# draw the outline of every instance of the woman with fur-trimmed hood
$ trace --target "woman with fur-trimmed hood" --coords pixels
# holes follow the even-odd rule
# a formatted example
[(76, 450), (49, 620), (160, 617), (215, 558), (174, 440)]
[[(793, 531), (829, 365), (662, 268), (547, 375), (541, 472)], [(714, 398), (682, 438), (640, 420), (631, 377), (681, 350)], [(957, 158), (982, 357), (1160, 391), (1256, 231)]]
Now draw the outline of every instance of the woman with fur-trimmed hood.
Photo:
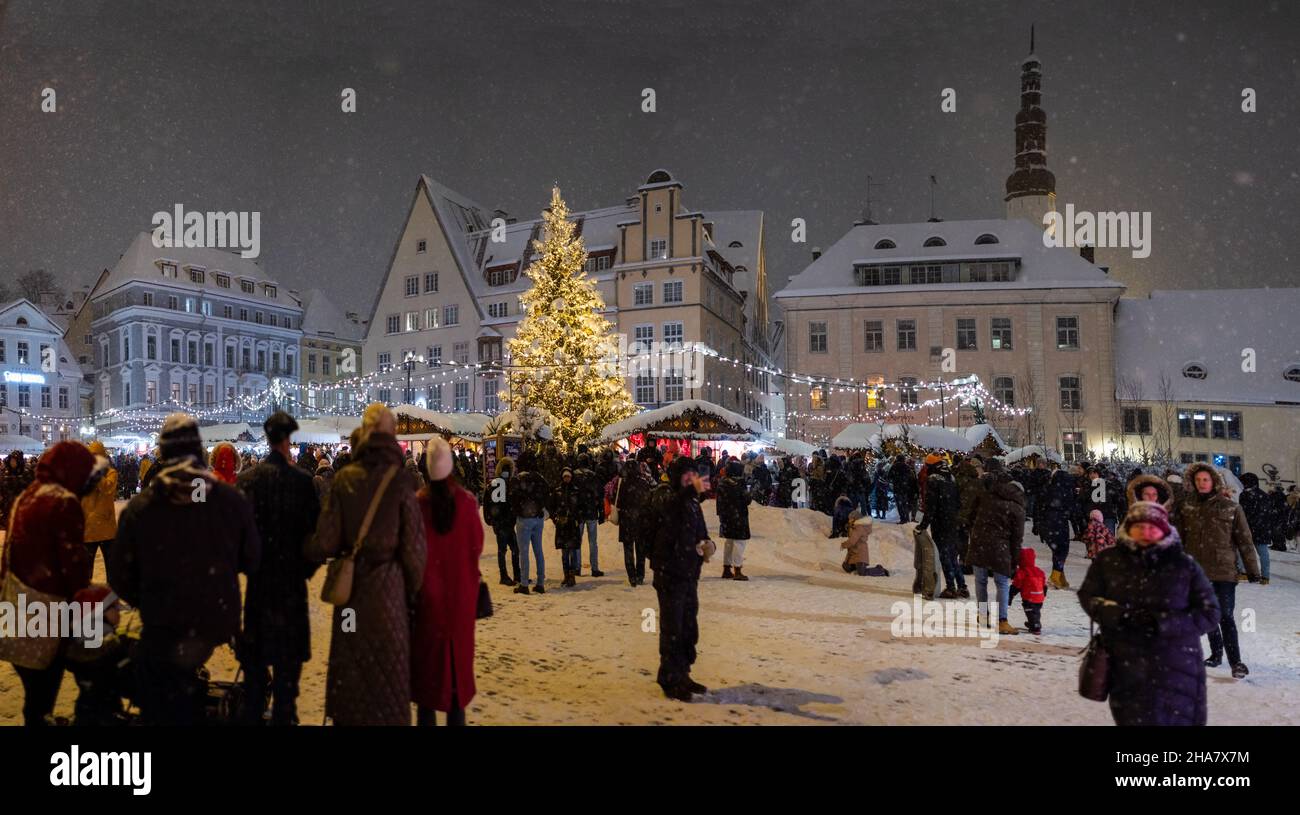
[(1130, 506), (1139, 501), (1145, 501), (1159, 503), (1164, 506), (1167, 510), (1171, 509), (1174, 498), (1173, 490), (1165, 479), (1153, 474), (1138, 474), (1131, 479), (1126, 486), (1127, 503)]
[(1237, 556), (1241, 557), (1251, 582), (1260, 580), (1260, 565), (1246, 517), (1240, 506), (1225, 494), (1223, 478), (1216, 468), (1204, 462), (1196, 462), (1187, 467), (1183, 475), (1186, 492), (1182, 498), (1174, 502), (1170, 520), (1180, 533), (1185, 550), (1203, 570), (1213, 586), (1221, 611), (1219, 628), (1209, 633), (1211, 655), (1205, 662), (1210, 667), (1220, 666), (1226, 649), (1234, 678), (1242, 678), (1249, 673), (1241, 659), (1236, 626), (1233, 618), (1237, 580)]

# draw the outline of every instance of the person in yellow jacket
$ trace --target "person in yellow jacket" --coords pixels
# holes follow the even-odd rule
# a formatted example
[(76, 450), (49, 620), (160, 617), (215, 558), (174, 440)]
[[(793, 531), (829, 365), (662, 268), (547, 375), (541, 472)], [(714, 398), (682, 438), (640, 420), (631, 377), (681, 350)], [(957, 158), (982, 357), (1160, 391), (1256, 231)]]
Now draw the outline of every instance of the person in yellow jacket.
[[(92, 491), (80, 500), (85, 520), (83, 541), (89, 551), (92, 571), (97, 550), (103, 549), (107, 554), (107, 548), (116, 536), (117, 527), (115, 505), (117, 491), (118, 475), (115, 469), (110, 466), (105, 475), (97, 484)], [(90, 452), (97, 456), (108, 458), (105, 447), (98, 439), (88, 445)]]

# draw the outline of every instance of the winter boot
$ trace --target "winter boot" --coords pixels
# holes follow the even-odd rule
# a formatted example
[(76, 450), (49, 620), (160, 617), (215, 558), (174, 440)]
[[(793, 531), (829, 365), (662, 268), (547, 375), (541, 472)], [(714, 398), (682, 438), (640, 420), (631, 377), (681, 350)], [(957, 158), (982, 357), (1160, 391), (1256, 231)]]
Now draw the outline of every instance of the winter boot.
[(1267, 586), (1270, 582), (1270, 578), (1260, 578), (1259, 585), (1263, 586)]
[(1021, 632), (1006, 620), (1000, 620), (998, 628), (999, 634), (1007, 636), (1013, 635), (1017, 635)]
[(1050, 573), (1049, 581), (1054, 588), (1061, 589), (1065, 589), (1069, 588), (1069, 585), (1065, 578), (1063, 571), (1054, 569)]
[(1211, 656), (1205, 659), (1204, 664), (1208, 667), (1219, 667), (1222, 663), (1223, 656), (1222, 652), (1211, 653)]
[(529, 587), (525, 584), (521, 583), (515, 587), (514, 592), (516, 594), (526, 595), (530, 594)]
[(1232, 666), (1232, 675), (1234, 679), (1241, 679), (1247, 676), (1249, 673), (1247, 666), (1243, 663), (1237, 663)]
[(665, 696), (670, 699), (688, 703), (692, 701), (692, 695), (689, 688), (685, 684), (677, 686), (663, 688)]
[(724, 568), (720, 579), (733, 579), (732, 567), (728, 565), (724, 565)]
[(736, 581), (747, 581), (749, 580), (748, 576), (744, 575), (742, 571), (742, 567), (736, 566), (738, 567), (734, 567), (734, 575), (733, 579)]
[(960, 586), (957, 591), (959, 599), (970, 599), (970, 594), (969, 589), (965, 586)]
[(516, 581), (512, 580), (511, 578), (504, 574), (502, 574), (500, 580), (500, 585), (509, 587), (510, 586), (514, 586)]
[(568, 587), (572, 587), (576, 585), (576, 581), (575, 572), (569, 570), (566, 574), (563, 586)]
[(694, 694), (704, 694), (708, 693), (708, 688), (705, 686), (688, 678), (684, 684), (689, 691)]
[(939, 595), (939, 599), (957, 599), (959, 595), (955, 589), (951, 587), (947, 587)]
[(539, 580), (533, 589), (533, 593), (540, 594), (544, 594), (545, 590), (543, 582)]
[(591, 573), (591, 577), (596, 578), (604, 576), (604, 573), (605, 572), (593, 569)]

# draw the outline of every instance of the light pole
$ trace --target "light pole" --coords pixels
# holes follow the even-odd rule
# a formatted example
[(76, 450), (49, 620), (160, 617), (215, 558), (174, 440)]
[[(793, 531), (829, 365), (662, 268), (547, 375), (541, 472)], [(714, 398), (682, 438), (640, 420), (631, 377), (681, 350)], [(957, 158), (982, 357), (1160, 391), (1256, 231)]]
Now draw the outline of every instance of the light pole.
[(414, 404), (413, 391), (411, 385), (411, 376), (416, 364), (425, 362), (424, 357), (417, 355), (412, 352), (408, 352), (404, 358), (403, 363), (406, 373), (406, 385), (404, 393), (404, 404)]

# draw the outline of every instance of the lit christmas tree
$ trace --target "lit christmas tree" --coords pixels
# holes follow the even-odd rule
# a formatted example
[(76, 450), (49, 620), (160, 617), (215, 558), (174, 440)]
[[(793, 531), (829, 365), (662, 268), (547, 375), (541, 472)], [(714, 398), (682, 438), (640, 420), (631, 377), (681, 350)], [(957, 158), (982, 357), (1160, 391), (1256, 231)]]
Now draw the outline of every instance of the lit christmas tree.
[(557, 188), (553, 188), (551, 206), (543, 214), (543, 240), (533, 242), (536, 258), (525, 272), (534, 284), (521, 298), (524, 316), (510, 342), (509, 402), (515, 411), (540, 408), (550, 412), (555, 441), (563, 450), (571, 450), (580, 442), (594, 439), (605, 426), (635, 413), (618, 361), (618, 346), (611, 323), (599, 313), (606, 307), (593, 281), (585, 272), (587, 254), (582, 239), (575, 235), (575, 225), (567, 220), (568, 209)]

